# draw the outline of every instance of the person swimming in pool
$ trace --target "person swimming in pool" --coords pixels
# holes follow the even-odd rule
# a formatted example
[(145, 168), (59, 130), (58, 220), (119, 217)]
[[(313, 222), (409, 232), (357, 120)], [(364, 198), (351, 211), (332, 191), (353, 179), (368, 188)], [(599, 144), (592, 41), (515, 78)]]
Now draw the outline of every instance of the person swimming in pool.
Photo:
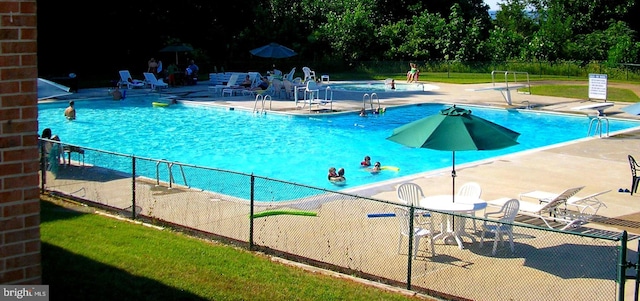
[(344, 176), (344, 168), (340, 168), (340, 169), (337, 173), (335, 167), (330, 167), (329, 169), (328, 176), (328, 180), (332, 182), (342, 182), (346, 180), (346, 179)]
[(371, 166), (371, 158), (369, 156), (365, 156), (362, 162), (360, 163), (361, 167), (366, 167)]
[(65, 117), (69, 120), (75, 120), (76, 118), (76, 111), (74, 105), (74, 101), (70, 101), (69, 104), (69, 106), (65, 109), (64, 114)]
[(374, 168), (368, 168), (366, 169), (372, 173), (372, 174), (376, 174), (380, 172), (381, 170), (381, 164), (380, 162), (376, 162), (373, 167)]

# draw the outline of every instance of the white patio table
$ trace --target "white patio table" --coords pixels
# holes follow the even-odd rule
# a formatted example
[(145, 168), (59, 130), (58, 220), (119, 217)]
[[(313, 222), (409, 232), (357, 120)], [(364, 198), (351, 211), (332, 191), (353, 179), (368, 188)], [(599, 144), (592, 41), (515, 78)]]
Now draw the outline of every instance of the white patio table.
[[(486, 201), (476, 198), (472, 198), (455, 195), (455, 203), (452, 195), (436, 195), (426, 197), (420, 200), (419, 205), (424, 208), (441, 212), (456, 213), (475, 211), (484, 209), (487, 205)], [(453, 215), (447, 215), (447, 229), (433, 238), (434, 239), (438, 239), (442, 238), (446, 243), (447, 238), (454, 238), (460, 249), (464, 248), (462, 239), (462, 235), (468, 237), (475, 243), (475, 238), (465, 231), (465, 217), (456, 217), (454, 220)]]

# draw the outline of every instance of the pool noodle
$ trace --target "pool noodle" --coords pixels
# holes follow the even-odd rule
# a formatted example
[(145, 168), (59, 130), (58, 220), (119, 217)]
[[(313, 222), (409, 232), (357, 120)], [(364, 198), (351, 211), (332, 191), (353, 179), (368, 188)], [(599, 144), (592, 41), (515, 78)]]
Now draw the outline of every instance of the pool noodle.
[(267, 217), (267, 216), (280, 215), (290, 215), (311, 216), (317, 216), (316, 212), (309, 211), (293, 210), (268, 210), (266, 211), (265, 211), (253, 214), (252, 218)]
[[(373, 213), (367, 214), (368, 219), (369, 218), (388, 217), (396, 217), (396, 214), (391, 212), (387, 213)], [(420, 216), (425, 217), (429, 217), (432, 216), (428, 213), (421, 213)]]
[(396, 216), (395, 213), (369, 213), (371, 214), (367, 214), (368, 219), (369, 218), (386, 217), (394, 217)]
[(399, 168), (394, 166), (381, 166), (381, 170), (388, 170), (399, 171)]

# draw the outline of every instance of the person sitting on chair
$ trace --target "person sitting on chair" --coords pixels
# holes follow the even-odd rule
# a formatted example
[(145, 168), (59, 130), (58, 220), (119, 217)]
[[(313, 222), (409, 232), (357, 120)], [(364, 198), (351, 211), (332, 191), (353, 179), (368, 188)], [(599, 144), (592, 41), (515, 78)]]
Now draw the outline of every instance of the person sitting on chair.
[(418, 76), (419, 72), (415, 63), (410, 63), (410, 69), (407, 73), (407, 83), (416, 82), (418, 81)]
[(190, 85), (195, 85), (197, 82), (199, 67), (195, 64), (194, 60), (190, 60), (190, 64), (189, 65), (185, 71), (185, 74), (187, 78), (187, 84)]
[(249, 75), (246, 75), (245, 80), (239, 85), (245, 88), (250, 88), (252, 84), (252, 83), (251, 79)]
[(267, 77), (261, 77), (261, 82), (255, 87), (251, 89), (253, 90), (267, 90), (270, 84)]

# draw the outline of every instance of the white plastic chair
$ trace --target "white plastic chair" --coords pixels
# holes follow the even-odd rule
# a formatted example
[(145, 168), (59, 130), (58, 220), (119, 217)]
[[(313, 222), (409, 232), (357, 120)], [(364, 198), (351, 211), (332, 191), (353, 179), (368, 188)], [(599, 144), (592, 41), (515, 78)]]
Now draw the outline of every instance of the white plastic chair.
[(304, 73), (304, 82), (311, 81), (311, 80), (315, 82), (316, 78), (315, 71), (312, 70), (308, 67), (303, 67), (302, 69)]
[(285, 75), (284, 79), (289, 80), (287, 81), (293, 82), (295, 72), (296, 68), (297, 67), (293, 67), (289, 73)]
[[(471, 200), (475, 200), (480, 199), (482, 192), (481, 186), (475, 182), (468, 182), (461, 186), (457, 193), (457, 196), (465, 197)], [(477, 230), (476, 221), (477, 220), (473, 219), (473, 227), (475, 233)], [(464, 212), (469, 215), (476, 217), (475, 211)]]
[[(398, 187), (397, 191), (397, 195), (399, 202), (408, 205), (412, 205), (415, 207), (420, 207), (419, 201), (425, 197), (419, 185), (414, 183), (403, 183)], [(417, 218), (416, 223), (420, 225), (426, 225), (431, 223), (436, 214), (425, 210), (417, 210), (415, 213)], [(437, 214), (440, 221), (442, 218), (440, 214)], [(442, 225), (438, 228), (442, 231)]]
[(398, 187), (397, 192), (397, 197), (400, 202), (408, 205), (419, 206), (419, 201), (425, 197), (421, 188), (418, 184), (412, 183), (403, 183)]
[(511, 252), (514, 252), (513, 233), (513, 227), (512, 225), (519, 210), (520, 201), (516, 199), (511, 199), (505, 203), (499, 211), (493, 212), (485, 212), (485, 218), (488, 218), (492, 216), (501, 216), (496, 222), (485, 221), (482, 227), (482, 232), (479, 245), (482, 249), (484, 238), (486, 233), (489, 232), (494, 234), (494, 240), (492, 252), (492, 255), (495, 255), (498, 241), (504, 244), (503, 235), (508, 234), (509, 238)]
[(398, 254), (400, 254), (403, 238), (404, 237), (410, 237), (411, 233), (413, 236), (413, 255), (414, 259), (417, 258), (417, 252), (419, 248), (420, 241), (422, 237), (429, 237), (432, 256), (436, 256), (433, 237), (435, 234), (433, 225), (430, 220), (426, 219), (419, 227), (412, 227), (411, 222), (411, 216), (408, 209), (403, 207), (396, 207), (394, 211), (400, 227), (400, 233), (398, 249)]

